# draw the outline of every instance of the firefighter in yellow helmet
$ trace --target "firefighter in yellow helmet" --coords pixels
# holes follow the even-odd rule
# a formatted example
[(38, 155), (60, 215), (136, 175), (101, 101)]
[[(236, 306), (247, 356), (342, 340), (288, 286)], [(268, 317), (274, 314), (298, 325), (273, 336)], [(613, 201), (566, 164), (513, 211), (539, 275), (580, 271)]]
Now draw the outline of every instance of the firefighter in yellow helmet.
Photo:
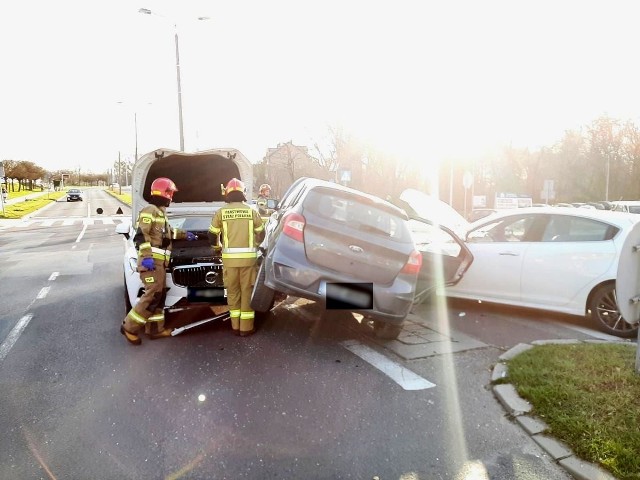
[(271, 196), (271, 189), (270, 185), (265, 183), (265, 184), (260, 185), (259, 190), (259, 194), (257, 198), (257, 202), (258, 210), (261, 216), (268, 216), (269, 212), (267, 206), (267, 201)]
[(164, 338), (171, 336), (171, 330), (164, 328), (164, 316), (163, 309), (166, 296), (166, 269), (169, 263), (172, 243), (172, 239), (181, 239), (194, 240), (198, 237), (191, 232), (176, 229), (172, 229), (166, 217), (166, 209), (172, 201), (174, 192), (178, 191), (174, 182), (167, 178), (162, 177), (154, 180), (151, 185), (149, 204), (140, 211), (136, 224), (136, 232), (134, 238), (134, 243), (138, 252), (137, 268), (145, 291), (136, 304), (128, 313), (124, 320), (120, 330), (127, 340), (134, 345), (139, 345), (141, 340), (138, 334), (144, 328), (151, 339)]
[(242, 336), (247, 336), (254, 333), (254, 312), (250, 306), (251, 295), (256, 276), (257, 247), (263, 235), (264, 227), (261, 217), (256, 210), (246, 203), (244, 183), (234, 177), (227, 184), (224, 192), (226, 205), (219, 209), (215, 214), (212, 220), (208, 235), (212, 246), (219, 245), (218, 239), (220, 239), (223, 267), (223, 277), (226, 290), (232, 328), (235, 334)]

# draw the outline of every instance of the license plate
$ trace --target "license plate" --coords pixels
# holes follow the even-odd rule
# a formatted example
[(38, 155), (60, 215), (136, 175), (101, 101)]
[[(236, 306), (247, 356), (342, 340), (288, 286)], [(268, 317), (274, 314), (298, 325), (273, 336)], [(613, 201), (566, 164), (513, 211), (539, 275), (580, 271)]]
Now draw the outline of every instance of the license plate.
[(187, 300), (192, 303), (214, 303), (218, 304), (226, 302), (227, 293), (225, 288), (219, 287), (187, 287)]

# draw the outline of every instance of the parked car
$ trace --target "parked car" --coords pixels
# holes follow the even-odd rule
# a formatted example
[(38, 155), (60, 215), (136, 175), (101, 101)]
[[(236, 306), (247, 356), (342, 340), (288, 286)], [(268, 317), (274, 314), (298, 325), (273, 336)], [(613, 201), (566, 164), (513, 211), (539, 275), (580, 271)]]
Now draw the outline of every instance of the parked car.
[(473, 263), (460, 281), (455, 285), (446, 288), (443, 293), (450, 297), (539, 309), (590, 317), (595, 326), (608, 333), (622, 337), (633, 337), (638, 335), (638, 326), (627, 323), (620, 314), (616, 300), (615, 285), (619, 258), (625, 242), (638, 217), (627, 213), (577, 208), (532, 207), (527, 209), (505, 210), (471, 224), (463, 240), (473, 255)]
[[(301, 178), (291, 185), (267, 223), (260, 265), (251, 300), (252, 308), (258, 312), (267, 312), (274, 306), (276, 293), (295, 296), (323, 303), (328, 310), (333, 308), (361, 313), (373, 321), (374, 332), (379, 338), (392, 339), (399, 335), (405, 318), (413, 305), (419, 274), (424, 271), (421, 289), (456, 283), (473, 259), (462, 242), (446, 228), (417, 219), (411, 220), (405, 211), (382, 199), (341, 185), (312, 178)], [(435, 274), (444, 263), (445, 276)], [(415, 243), (411, 233), (412, 229), (417, 232)]]
[(613, 211), (626, 212), (636, 214), (640, 214), (640, 201), (613, 201), (611, 210)]
[[(236, 149), (218, 149), (189, 154), (166, 149), (159, 149), (142, 156), (132, 167), (132, 221), (116, 226), (116, 232), (124, 235), (127, 241), (123, 258), (125, 310), (129, 310), (139, 299), (144, 289), (137, 271), (137, 253), (133, 241), (135, 230), (134, 224), (141, 209), (147, 205), (150, 197), (150, 186), (153, 180), (159, 177), (168, 177), (174, 181), (178, 189), (166, 213), (172, 227), (190, 231), (198, 236), (197, 241), (174, 240), (167, 272), (167, 295), (165, 305), (165, 316), (169, 319), (172, 313), (184, 311), (194, 306), (211, 305), (220, 312), (224, 311), (226, 297), (222, 277), (222, 264), (220, 252), (212, 249), (207, 238), (207, 233), (213, 214), (225, 204), (220, 185), (225, 185), (232, 177), (242, 179), (247, 186), (253, 185), (252, 163)], [(252, 194), (250, 190), (246, 195), (250, 201)]]
[(66, 201), (68, 202), (73, 201), (83, 201), (83, 192), (79, 189), (72, 188), (67, 191)]

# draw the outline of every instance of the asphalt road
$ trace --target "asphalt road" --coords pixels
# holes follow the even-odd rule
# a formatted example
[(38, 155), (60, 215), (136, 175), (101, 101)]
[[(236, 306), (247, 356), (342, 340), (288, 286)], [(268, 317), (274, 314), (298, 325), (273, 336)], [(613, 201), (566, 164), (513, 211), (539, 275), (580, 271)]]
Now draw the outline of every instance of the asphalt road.
[[(456, 302), (441, 309), (435, 304), (416, 309), (400, 341), (379, 343), (372, 337), (370, 327), (347, 312), (323, 311), (311, 303), (282, 304), (261, 321), (254, 337), (234, 337), (227, 322), (203, 326), (171, 338), (129, 345), (117, 331), (124, 315), (122, 268), (123, 240), (113, 230), (124, 217), (113, 214), (120, 205), (103, 192), (88, 190), (85, 202), (57, 202), (21, 224), (0, 225), (0, 432), (0, 478), (143, 479), (233, 479), (298, 478), (321, 479), (565, 479), (569, 478), (505, 413), (489, 389), (491, 370), (500, 354), (517, 343), (547, 338), (588, 338), (597, 335), (584, 320)], [(94, 215), (99, 206), (110, 214)]]

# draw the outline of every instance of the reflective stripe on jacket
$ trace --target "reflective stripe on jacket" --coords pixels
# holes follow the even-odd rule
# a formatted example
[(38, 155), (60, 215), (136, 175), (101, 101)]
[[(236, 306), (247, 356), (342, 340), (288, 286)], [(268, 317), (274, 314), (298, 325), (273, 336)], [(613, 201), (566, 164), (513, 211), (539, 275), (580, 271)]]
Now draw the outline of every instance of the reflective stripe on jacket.
[(248, 266), (254, 264), (257, 257), (257, 249), (255, 235), (265, 230), (259, 213), (244, 202), (232, 202), (227, 206), (220, 208), (213, 217), (209, 232), (216, 235), (221, 235), (222, 257), (224, 263), (228, 266)]

